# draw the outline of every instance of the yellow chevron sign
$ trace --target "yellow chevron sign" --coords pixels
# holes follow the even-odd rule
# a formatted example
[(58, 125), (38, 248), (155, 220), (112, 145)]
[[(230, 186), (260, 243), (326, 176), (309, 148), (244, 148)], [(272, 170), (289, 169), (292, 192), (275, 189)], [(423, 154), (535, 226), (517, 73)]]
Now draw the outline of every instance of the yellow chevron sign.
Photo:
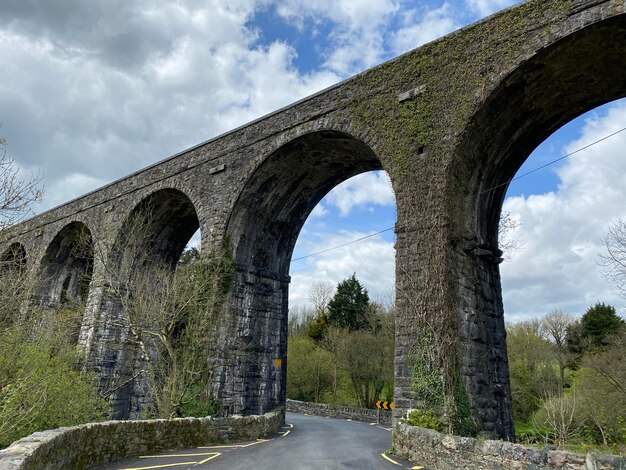
[(378, 409), (393, 410), (394, 410), (394, 402), (388, 402), (379, 400), (379, 401), (376, 402), (376, 405)]

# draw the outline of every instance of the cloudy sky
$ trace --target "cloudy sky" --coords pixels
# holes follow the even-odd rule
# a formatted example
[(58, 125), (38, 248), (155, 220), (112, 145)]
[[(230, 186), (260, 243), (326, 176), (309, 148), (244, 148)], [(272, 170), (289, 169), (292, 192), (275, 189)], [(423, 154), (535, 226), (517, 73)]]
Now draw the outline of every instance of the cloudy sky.
[[(48, 209), (317, 91), (365, 69), (511, 5), (515, 0), (188, 0), (170, 1), (142, 0), (3, 0), (0, 15), (0, 56), (3, 60), (0, 87), (0, 132), (8, 141), (7, 151), (26, 173), (40, 171), (45, 176), (46, 197), (36, 211)], [(597, 261), (603, 232), (614, 217), (626, 215), (626, 160), (619, 155), (626, 146), (626, 132), (550, 168), (512, 184), (505, 207), (520, 224), (513, 234), (518, 246), (502, 266), (507, 320), (518, 320), (559, 308), (578, 314), (597, 300), (613, 303), (622, 309), (623, 302), (601, 276)], [(330, 193), (314, 211), (302, 232), (294, 258), (300, 258), (394, 226), (395, 218), (394, 198), (385, 173), (369, 173), (347, 181)], [(356, 271), (374, 298), (385, 298), (392, 289), (394, 260), (393, 232), (386, 232), (340, 249), (292, 262), (292, 304), (308, 303), (308, 287), (313, 280), (327, 279), (335, 283)], [(536, 167), (626, 124), (626, 103), (614, 103), (577, 119), (550, 139), (528, 160), (524, 169)]]

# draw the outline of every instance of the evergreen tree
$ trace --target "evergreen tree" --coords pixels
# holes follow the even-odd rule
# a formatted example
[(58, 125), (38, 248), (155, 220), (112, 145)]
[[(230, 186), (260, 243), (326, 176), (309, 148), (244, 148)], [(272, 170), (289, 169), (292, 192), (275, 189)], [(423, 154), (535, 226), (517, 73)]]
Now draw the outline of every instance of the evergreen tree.
[(346, 328), (352, 331), (362, 329), (368, 327), (368, 315), (369, 297), (367, 291), (353, 273), (353, 275), (338, 284), (336, 292), (334, 296), (328, 305), (328, 324), (334, 326), (341, 328)]
[(581, 319), (581, 335), (585, 338), (589, 338), (591, 343), (595, 347), (601, 347), (606, 345), (608, 336), (617, 332), (624, 322), (617, 314), (614, 307), (603, 303), (596, 303), (596, 305), (588, 309)]
[(324, 338), (327, 332), (328, 328), (328, 323), (326, 315), (322, 310), (317, 317), (308, 325), (307, 333), (309, 337), (318, 343)]

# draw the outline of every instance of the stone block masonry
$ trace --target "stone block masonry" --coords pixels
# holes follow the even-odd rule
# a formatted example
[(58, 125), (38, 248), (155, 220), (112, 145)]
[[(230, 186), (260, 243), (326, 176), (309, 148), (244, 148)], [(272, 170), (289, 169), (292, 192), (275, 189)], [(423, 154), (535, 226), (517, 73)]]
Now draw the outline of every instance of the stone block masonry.
[(251, 440), (272, 435), (284, 422), (284, 410), (277, 410), (261, 416), (233, 416), (225, 418), (186, 418), (165, 420), (112, 421), (63, 428), (35, 433), (14, 443), (6, 449), (0, 451), (0, 470), (79, 470), (145, 453), (152, 453), (170, 449), (186, 448), (242, 440)]
[(502, 470), (506, 469), (523, 470), (551, 470), (555, 469), (572, 470), (626, 470), (626, 456), (599, 455), (592, 453), (582, 454), (545, 448), (528, 447), (503, 441), (477, 439), (443, 434), (432, 430), (411, 426), (400, 420), (394, 427), (394, 446), (398, 455), (431, 470)]
[[(291, 412), (327, 417), (343, 419), (349, 419), (367, 422), (377, 422), (377, 410), (330, 404), (305, 402), (287, 399), (286, 404), (286, 411)], [(379, 419), (380, 424), (390, 426), (392, 423), (392, 411), (384, 410), (380, 410)]]
[[(371, 69), (319, 93), (1, 232), (0, 260), (19, 253), (25, 268), (36, 280), (44, 266), (49, 282), (36, 299), (47, 308), (60, 304), (63, 297), (87, 296), (79, 343), (89, 369), (98, 375), (101, 391), (114, 390), (111, 399), (115, 419), (139, 417), (148, 402), (146, 381), (136, 374), (143, 356), (134, 344), (113, 282), (126, 266), (134, 266), (130, 280), (153, 266), (174, 266), (188, 240), (200, 227), (203, 249), (230, 252), (237, 268), (219, 318), (215, 322), (216, 335), (208, 354), (212, 393), (228, 414), (259, 415), (284, 405), (286, 387), (289, 266), (298, 235), (308, 215), (331, 189), (352, 176), (371, 170), (387, 170), (396, 196), (396, 301), (394, 383), (396, 415), (415, 407), (413, 388), (417, 358), (430, 361), (423, 368), (445, 377), (444, 403), (450, 403), (450, 412), (465, 410), (476, 424), (475, 431), (484, 436), (515, 440), (499, 264), (503, 257), (498, 245), (498, 222), (508, 183), (534, 149), (555, 130), (595, 106), (626, 96), (626, 3), (622, 0), (530, 0)], [(125, 235), (142, 212), (152, 216), (135, 249)], [(101, 254), (92, 265), (80, 257), (75, 243), (80, 233), (92, 241), (92, 252)], [(89, 286), (68, 282), (88, 270)], [(148, 265), (137, 261), (151, 247), (156, 247)]]

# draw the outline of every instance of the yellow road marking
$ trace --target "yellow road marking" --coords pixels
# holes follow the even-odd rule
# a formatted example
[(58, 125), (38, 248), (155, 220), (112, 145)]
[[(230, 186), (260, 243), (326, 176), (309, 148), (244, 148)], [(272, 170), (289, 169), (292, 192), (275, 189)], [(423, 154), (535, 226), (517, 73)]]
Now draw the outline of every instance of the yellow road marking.
[(200, 453), (178, 454), (159, 455), (147, 456), (142, 456), (138, 457), (141, 459), (164, 458), (173, 457), (171, 458), (184, 457), (189, 457), (206, 456), (210, 455), (212, 456), (219, 455), (219, 453), (211, 452), (209, 453)]
[(201, 456), (205, 456), (209, 455), (211, 456), (200, 461), (189, 461), (176, 463), (166, 464), (162, 464), (150, 466), (141, 467), (125, 468), (121, 470), (148, 470), (172, 467), (187, 465), (192, 465), (203, 464), (213, 459), (218, 457), (223, 454), (217, 452), (213, 452), (211, 453), (187, 454), (148, 456), (142, 456), (139, 458), (163, 458), (168, 457), (175, 458), (180, 457)]
[(197, 464), (198, 463), (194, 461), (192, 462), (185, 462), (169, 464), (165, 464), (153, 466), (141, 467), (125, 468), (121, 470), (147, 470), (163, 468), (180, 466), (193, 464)]
[(422, 466), (414, 466), (409, 470), (417, 470), (424, 469), (424, 467)]
[(221, 453), (214, 453), (217, 455), (214, 455), (203, 460), (197, 463), (199, 464), (203, 464), (211, 460), (212, 459), (217, 457), (221, 455)]
[(289, 430), (287, 431), (283, 433), (282, 432), (282, 437), (283, 437), (287, 436), (290, 432), (292, 430)]
[(197, 449), (214, 449), (235, 448), (244, 448), (263, 443), (268, 441), (269, 440), (259, 439), (258, 438), (257, 442), (253, 442), (248, 444), (226, 445), (208, 446), (197, 447), (199, 448)]
[(381, 456), (385, 459), (394, 464), (400, 466), (400, 464), (387, 456), (385, 453), (382, 453)]

